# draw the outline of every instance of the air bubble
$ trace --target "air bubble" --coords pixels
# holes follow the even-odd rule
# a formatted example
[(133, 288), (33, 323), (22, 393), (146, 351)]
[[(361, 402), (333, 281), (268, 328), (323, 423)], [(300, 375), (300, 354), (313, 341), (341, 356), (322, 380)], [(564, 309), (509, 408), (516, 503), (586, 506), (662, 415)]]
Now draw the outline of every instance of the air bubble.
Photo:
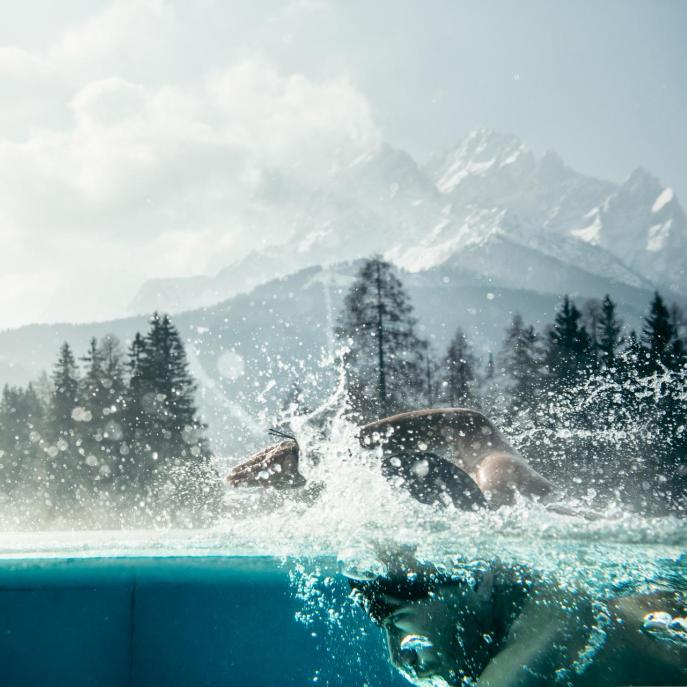
[(350, 549), (342, 551), (339, 557), (339, 567), (341, 574), (350, 579), (361, 581), (370, 581), (386, 575), (388, 571), (386, 565), (376, 557), (376, 555), (371, 549), (363, 548), (361, 549)]

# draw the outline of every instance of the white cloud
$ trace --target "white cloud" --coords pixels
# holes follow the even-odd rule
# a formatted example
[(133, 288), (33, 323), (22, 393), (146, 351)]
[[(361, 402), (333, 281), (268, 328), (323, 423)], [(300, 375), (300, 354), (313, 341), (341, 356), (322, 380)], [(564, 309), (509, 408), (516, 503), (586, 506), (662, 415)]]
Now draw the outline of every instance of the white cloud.
[(13, 80), (42, 79), (52, 75), (53, 70), (49, 62), (39, 55), (35, 55), (28, 51), (18, 47), (17, 46), (0, 46), (0, 77), (4, 80)]
[(48, 58), (59, 63), (72, 63), (116, 60), (115, 65), (121, 67), (121, 61), (127, 59), (127, 51), (133, 53), (130, 57), (145, 57), (150, 48), (159, 44), (161, 37), (174, 25), (174, 15), (171, 5), (161, 0), (116, 0), (94, 15), (89, 17), (67, 29), (60, 38), (48, 51)]
[[(31, 271), (23, 270), (19, 272), (8, 272), (0, 273), (0, 310), (3, 314), (3, 328), (20, 324), (24, 321), (17, 309), (16, 299), (20, 298), (22, 302), (28, 302), (33, 312), (34, 317), (40, 320), (47, 320), (51, 318), (52, 312), (52, 295), (60, 286), (60, 276), (54, 271)], [(11, 315), (16, 312), (15, 317)]]
[[(199, 71), (196, 79), (152, 78), (132, 78), (138, 52), (148, 47), (158, 60), (167, 52), (171, 61), (178, 60), (171, 37), (179, 28), (170, 5), (158, 1), (124, 0), (67, 31), (56, 44), (37, 54), (18, 48), (0, 49), (0, 75), (11, 74), (20, 84), (45, 84), (45, 90), (31, 88), (19, 99), (29, 116), (21, 131), (0, 120), (0, 248), (12, 245), (10, 253), (3, 249), (4, 270), (14, 297), (0, 300), (0, 322), (6, 325), (44, 319), (101, 319), (121, 314), (142, 281), (153, 276), (180, 276), (207, 271), (250, 249), (253, 244), (284, 238), (284, 214), (267, 199), (272, 181), (281, 178), (295, 188), (318, 183), (322, 175), (377, 145), (377, 130), (369, 102), (344, 73), (314, 80), (299, 72), (285, 73), (264, 57), (246, 57)], [(41, 109), (52, 112), (47, 120), (41, 116)], [(150, 33), (159, 21), (159, 32)]]
[(222, 135), (235, 145), (253, 150), (264, 164), (299, 169), (315, 178), (333, 165), (352, 159), (375, 143), (377, 134), (369, 104), (367, 100), (345, 76), (317, 83), (307, 79), (303, 74), (282, 75), (272, 66), (262, 60), (246, 60), (208, 79), (208, 90), (220, 107), (223, 116)]

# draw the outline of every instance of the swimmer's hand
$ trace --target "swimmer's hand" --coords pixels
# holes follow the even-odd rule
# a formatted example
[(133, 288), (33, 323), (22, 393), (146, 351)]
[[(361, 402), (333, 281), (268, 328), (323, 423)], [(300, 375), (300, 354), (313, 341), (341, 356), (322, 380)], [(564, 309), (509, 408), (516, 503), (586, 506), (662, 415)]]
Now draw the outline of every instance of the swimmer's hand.
[(264, 449), (254, 454), (244, 462), (233, 468), (226, 478), (230, 486), (237, 487), (256, 487), (280, 489), (291, 489), (304, 486), (306, 481), (299, 471), (299, 448), (296, 441), (289, 439)]
[(580, 517), (589, 521), (597, 521), (603, 517), (602, 514), (587, 508), (574, 508), (564, 504), (556, 502), (546, 503), (544, 507), (548, 511), (567, 516)]

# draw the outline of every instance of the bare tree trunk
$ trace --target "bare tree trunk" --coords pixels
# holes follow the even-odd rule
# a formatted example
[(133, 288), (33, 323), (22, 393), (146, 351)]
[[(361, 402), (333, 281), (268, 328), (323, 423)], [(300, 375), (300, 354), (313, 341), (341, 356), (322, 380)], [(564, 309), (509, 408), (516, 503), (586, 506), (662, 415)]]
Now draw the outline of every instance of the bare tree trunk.
[(381, 282), (381, 269), (378, 261), (376, 267), (377, 310), (377, 328), (378, 352), (379, 380), (379, 386), (378, 390), (380, 406), (381, 415), (386, 415), (386, 404), (387, 400), (386, 385), (386, 377), (383, 342), (383, 310)]

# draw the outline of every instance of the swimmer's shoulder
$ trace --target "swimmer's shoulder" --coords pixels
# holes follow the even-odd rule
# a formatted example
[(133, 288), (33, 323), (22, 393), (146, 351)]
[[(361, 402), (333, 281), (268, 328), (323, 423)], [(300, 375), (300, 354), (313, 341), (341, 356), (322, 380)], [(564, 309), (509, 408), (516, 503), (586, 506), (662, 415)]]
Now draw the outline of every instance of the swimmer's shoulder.
[(477, 469), (476, 474), (478, 485), (486, 492), (490, 492), (495, 496), (503, 495), (507, 492), (517, 491), (525, 496), (545, 497), (554, 491), (554, 485), (535, 470), (521, 457), (517, 454), (505, 451), (494, 451), (483, 458)]

